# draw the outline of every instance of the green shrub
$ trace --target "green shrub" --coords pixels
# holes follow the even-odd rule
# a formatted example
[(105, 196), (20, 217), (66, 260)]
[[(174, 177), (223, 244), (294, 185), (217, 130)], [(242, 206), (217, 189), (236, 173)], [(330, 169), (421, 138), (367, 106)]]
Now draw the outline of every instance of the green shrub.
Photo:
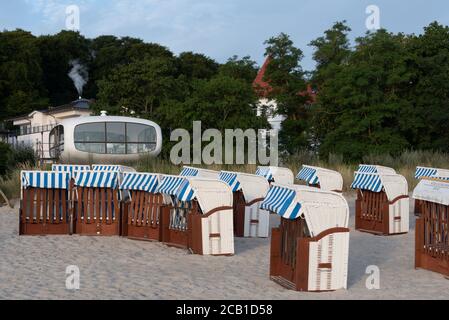
[(12, 148), (12, 151), (11, 166), (14, 167), (21, 164), (26, 164), (31, 166), (35, 166), (37, 161), (36, 160), (35, 152), (34, 151), (32, 147), (28, 146), (17, 146)]
[(5, 175), (10, 167), (11, 163), (12, 155), (12, 150), (9, 144), (4, 143), (0, 141), (0, 176), (1, 176)]

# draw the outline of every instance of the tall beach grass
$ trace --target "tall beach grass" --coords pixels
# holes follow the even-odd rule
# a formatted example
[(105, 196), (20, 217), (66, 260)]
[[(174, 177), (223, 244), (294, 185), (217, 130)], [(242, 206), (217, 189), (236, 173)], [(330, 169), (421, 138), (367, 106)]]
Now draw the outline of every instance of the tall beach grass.
[[(449, 153), (428, 151), (405, 151), (395, 158), (389, 155), (368, 155), (364, 157), (362, 162), (368, 164), (374, 164), (386, 166), (393, 168), (407, 179), (409, 190), (413, 190), (418, 181), (414, 177), (416, 166), (424, 166), (449, 169)], [(303, 164), (312, 165), (327, 168), (338, 171), (342, 174), (344, 182), (344, 191), (350, 191), (350, 185), (353, 179), (354, 171), (358, 168), (358, 163), (349, 163), (344, 161), (341, 155), (330, 154), (327, 159), (321, 159), (315, 154), (308, 152), (300, 152), (300, 153), (286, 157), (281, 158), (279, 165), (290, 168), (295, 176)], [(171, 174), (175, 175), (180, 173), (182, 165), (176, 165), (165, 159), (158, 158), (142, 157), (139, 161), (129, 164), (138, 171)], [(4, 177), (0, 177), (0, 188), (9, 199), (20, 197), (20, 170), (34, 170), (39, 168), (34, 166), (20, 164), (16, 169), (12, 170)], [(219, 171), (222, 170), (252, 173), (256, 171), (257, 165), (252, 164), (232, 165), (215, 165), (198, 165), (198, 167)], [(42, 170), (49, 170), (51, 166), (47, 165)]]

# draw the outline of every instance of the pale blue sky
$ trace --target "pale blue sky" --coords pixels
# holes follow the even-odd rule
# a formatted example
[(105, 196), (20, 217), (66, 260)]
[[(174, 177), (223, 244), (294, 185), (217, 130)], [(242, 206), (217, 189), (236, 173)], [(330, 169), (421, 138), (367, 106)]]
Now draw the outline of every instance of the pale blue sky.
[(240, 56), (249, 55), (260, 64), (263, 62), (264, 47), (263, 42), (271, 36), (283, 32), (288, 33), (305, 54), (303, 65), (305, 69), (313, 69), (312, 50), (306, 45), (313, 39), (319, 36), (336, 21), (346, 19), (352, 30), (351, 39), (366, 33), (365, 21), (367, 17), (365, 10), (368, 5), (374, 4), (380, 8), (380, 22), (382, 27), (394, 32), (421, 33), (424, 26), (435, 20), (443, 24), (449, 25), (449, 1), (445, 0), (299, 0), (120, 0), (13, 0), (0, 0), (0, 29), (10, 29), (20, 28), (32, 31), (35, 35), (56, 33), (65, 27), (65, 7), (74, 3), (80, 7), (80, 32), (87, 37), (94, 37), (104, 34), (112, 34), (118, 36), (131, 36), (140, 38), (150, 42), (157, 42), (170, 48), (173, 52), (192, 51), (203, 53), (221, 62), (235, 54)]

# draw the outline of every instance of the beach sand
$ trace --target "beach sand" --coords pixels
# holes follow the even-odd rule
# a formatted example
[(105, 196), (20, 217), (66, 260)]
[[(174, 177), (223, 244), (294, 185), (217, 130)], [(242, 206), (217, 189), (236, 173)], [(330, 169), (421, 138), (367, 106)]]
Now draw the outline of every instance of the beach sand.
[[(411, 228), (409, 234), (394, 236), (376, 236), (354, 230), (354, 196), (347, 197), (351, 208), (348, 289), (331, 292), (317, 293), (296, 292), (285, 289), (269, 279), (269, 259), (270, 239), (235, 238), (235, 255), (230, 257), (220, 257), (193, 255), (184, 250), (168, 247), (160, 243), (136, 241), (118, 237), (61, 236), (18, 236), (18, 203), (14, 210), (5, 206), (0, 208), (0, 299), (7, 299), (289, 299), (449, 299), (449, 281), (442, 275), (428, 271), (414, 269), (414, 214), (410, 214)], [(80, 289), (73, 291), (65, 288), (67, 265), (77, 265), (80, 270)], [(380, 271), (380, 289), (367, 289), (365, 284), (369, 275), (364, 272), (369, 265), (377, 265)], [(270, 225), (276, 226), (280, 219), (273, 214)]]

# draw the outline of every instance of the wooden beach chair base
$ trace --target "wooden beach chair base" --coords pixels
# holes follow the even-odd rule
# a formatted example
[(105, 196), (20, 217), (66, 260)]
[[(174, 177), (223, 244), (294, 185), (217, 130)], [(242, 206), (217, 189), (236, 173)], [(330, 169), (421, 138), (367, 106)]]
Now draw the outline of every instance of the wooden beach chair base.
[(76, 223), (75, 232), (77, 234), (91, 236), (95, 236), (99, 235), (106, 236), (112, 236), (120, 234), (120, 227), (119, 222), (115, 221), (111, 223), (105, 222), (107, 223), (97, 223), (94, 221), (90, 222), (82, 223)]
[(140, 227), (132, 225), (128, 225), (127, 230), (127, 237), (130, 239), (136, 240), (151, 241), (161, 241), (161, 231), (159, 227), (145, 226)]
[(20, 203), (19, 216), (19, 235), (46, 235), (71, 234), (70, 222), (68, 194), (66, 190), (56, 189), (32, 188), (22, 189), (23, 198)]
[(132, 200), (124, 204), (122, 218), (122, 228), (121, 235), (136, 240), (158, 241), (162, 241), (162, 231), (160, 218), (160, 214), (163, 208), (168, 206), (163, 204), (163, 197), (159, 194), (150, 194), (143, 191), (131, 190)]
[(448, 239), (449, 235), (448, 226), (449, 206), (445, 206), (440, 204), (422, 201), (422, 212), (420, 217), (416, 220), (415, 231), (415, 268), (420, 268), (439, 273), (445, 276), (449, 276), (449, 246)]
[[(357, 196), (355, 209), (355, 229), (361, 232), (370, 233), (376, 235), (400, 235), (408, 233), (406, 232), (400, 232), (390, 233), (390, 205), (394, 204), (401, 199), (408, 198), (408, 196), (402, 196), (398, 197), (392, 201), (389, 201), (385, 192), (374, 192), (365, 190), (362, 194), (361, 190), (357, 190)], [(394, 217), (394, 223), (401, 221), (401, 217)]]
[(76, 194), (77, 198), (74, 202), (74, 206), (76, 219), (76, 223), (74, 233), (82, 235), (98, 235), (107, 236), (120, 235), (121, 229), (121, 218), (122, 206), (119, 202), (118, 197), (118, 191), (104, 188), (100, 188), (78, 187)]
[(415, 216), (419, 216), (422, 212), (422, 207), (421, 209), (422, 203), (423, 201), (416, 199), (415, 198), (414, 212)]
[(243, 193), (242, 191), (238, 191), (233, 193), (233, 209), (234, 217), (233, 215), (234, 231), (234, 236), (237, 237), (244, 237), (245, 211), (246, 205)]
[(310, 259), (314, 258), (311, 249), (311, 243), (318, 242), (327, 236), (345, 233), (349, 234), (349, 228), (334, 228), (324, 231), (318, 236), (311, 238), (306, 236), (305, 231), (305, 223), (303, 219), (289, 220), (281, 219), (281, 224), (279, 228), (272, 228), (272, 235), (270, 253), (270, 279), (290, 290), (316, 292), (333, 291), (337, 289), (325, 289), (310, 288), (309, 277), (318, 270), (329, 271), (333, 268), (331, 263), (317, 263), (317, 270), (310, 270)]
[(192, 250), (191, 251), (196, 254), (202, 254), (201, 236), (201, 232), (196, 231), (200, 222), (201, 214), (197, 213), (198, 207), (196, 204), (190, 211), (187, 216), (187, 230), (178, 230), (170, 228), (170, 211), (174, 208), (170, 206), (163, 207), (162, 212), (161, 220), (162, 232), (162, 242), (168, 246), (186, 249)]
[(19, 235), (59, 235), (70, 234), (70, 228), (69, 224), (65, 223), (43, 223), (41, 220), (38, 224), (35, 220), (34, 222), (20, 223), (19, 230)]

